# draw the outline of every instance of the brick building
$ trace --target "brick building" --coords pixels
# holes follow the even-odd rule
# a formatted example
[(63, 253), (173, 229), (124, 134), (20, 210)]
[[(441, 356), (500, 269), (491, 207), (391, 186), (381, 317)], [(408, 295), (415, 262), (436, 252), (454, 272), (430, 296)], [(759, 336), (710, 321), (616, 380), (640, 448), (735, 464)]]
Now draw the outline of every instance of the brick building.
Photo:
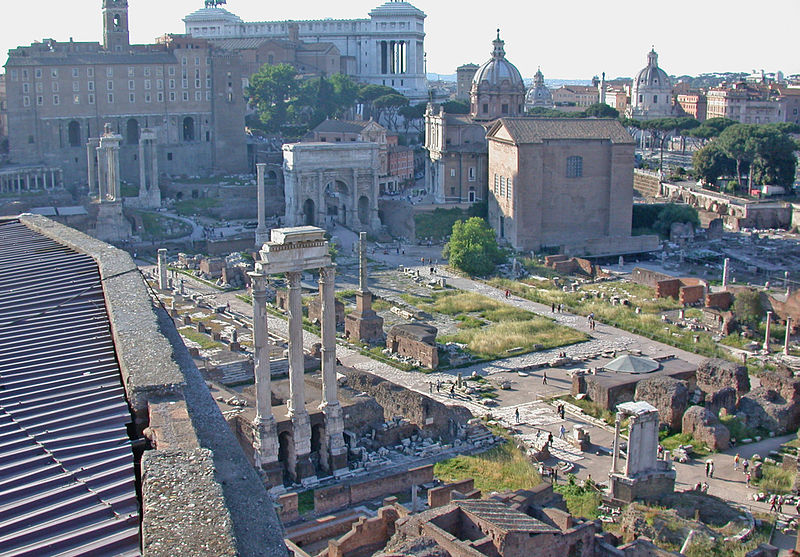
[(99, 137), (106, 122), (123, 137), (120, 155), (120, 170), (123, 180), (134, 183), (139, 182), (138, 145), (141, 130), (147, 128), (156, 131), (159, 148), (159, 168), (166, 174), (194, 174), (204, 171), (238, 172), (246, 170), (246, 150), (244, 130), (245, 105), (240, 76), (242, 72), (240, 56), (214, 48), (206, 40), (167, 34), (152, 45), (130, 45), (127, 0), (103, 0), (103, 43), (45, 40), (11, 50), (5, 66), (8, 103), (7, 112), (11, 162), (26, 165), (45, 165), (62, 168), (65, 183), (82, 183), (87, 173), (86, 142), (91, 137)]
[(701, 92), (689, 92), (677, 95), (677, 103), (682, 111), (688, 116), (690, 116), (702, 122), (702, 121), (706, 120), (707, 112), (707, 100), (705, 95)]
[(599, 102), (599, 92), (597, 87), (589, 85), (566, 85), (554, 90), (552, 94), (555, 107), (559, 110), (570, 111), (570, 109), (577, 111), (583, 110), (587, 107)]
[(559, 247), (571, 255), (618, 254), (653, 250), (658, 245), (657, 238), (650, 236), (631, 237), (632, 194), (634, 141), (617, 120), (607, 119), (521, 118), (503, 118), (494, 123), (487, 134), (489, 145), (489, 221), (500, 241), (520, 251), (538, 250), (544, 247)]
[(731, 86), (725, 86), (710, 88), (707, 92), (707, 118), (724, 117), (741, 123), (752, 124), (763, 124), (786, 121), (786, 101), (781, 96), (778, 90), (773, 90), (768, 87), (744, 83), (738, 83)]

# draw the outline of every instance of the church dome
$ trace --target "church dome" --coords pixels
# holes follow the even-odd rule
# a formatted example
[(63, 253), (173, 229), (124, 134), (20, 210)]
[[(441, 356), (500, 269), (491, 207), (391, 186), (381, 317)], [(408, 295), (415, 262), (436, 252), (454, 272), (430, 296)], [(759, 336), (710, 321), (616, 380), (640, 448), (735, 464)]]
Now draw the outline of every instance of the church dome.
[(494, 47), (491, 59), (482, 65), (476, 72), (473, 79), (473, 87), (487, 85), (493, 87), (499, 87), (503, 86), (511, 88), (515, 88), (524, 87), (523, 79), (518, 69), (511, 63), (505, 59), (504, 42), (500, 39), (499, 30), (496, 38), (493, 42)]
[(544, 84), (544, 77), (540, 69), (538, 69), (533, 79), (533, 86), (527, 91), (525, 102), (527, 108), (542, 107), (552, 108), (553, 104), (552, 94), (548, 87)]
[(652, 49), (648, 54), (648, 65), (638, 72), (634, 80), (634, 85), (638, 88), (671, 89), (671, 80), (665, 71), (658, 67), (658, 54)]

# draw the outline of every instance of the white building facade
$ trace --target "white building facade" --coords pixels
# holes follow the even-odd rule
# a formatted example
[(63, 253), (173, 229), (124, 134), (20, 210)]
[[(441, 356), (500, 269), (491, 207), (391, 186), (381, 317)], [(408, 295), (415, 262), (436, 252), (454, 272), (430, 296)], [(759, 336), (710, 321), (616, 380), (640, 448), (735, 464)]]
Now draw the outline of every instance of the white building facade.
[(359, 82), (391, 86), (412, 100), (421, 101), (427, 99), (427, 82), (425, 72), (424, 47), (424, 13), (409, 3), (401, 0), (391, 0), (369, 12), (369, 19), (324, 19), (318, 20), (245, 22), (234, 14), (220, 7), (209, 7), (198, 10), (188, 15), (184, 19), (186, 33), (192, 36), (210, 39), (235, 38), (278, 38), (287, 37), (290, 23), (299, 25), (299, 40), (307, 42), (329, 42), (334, 44), (345, 59), (346, 73)]

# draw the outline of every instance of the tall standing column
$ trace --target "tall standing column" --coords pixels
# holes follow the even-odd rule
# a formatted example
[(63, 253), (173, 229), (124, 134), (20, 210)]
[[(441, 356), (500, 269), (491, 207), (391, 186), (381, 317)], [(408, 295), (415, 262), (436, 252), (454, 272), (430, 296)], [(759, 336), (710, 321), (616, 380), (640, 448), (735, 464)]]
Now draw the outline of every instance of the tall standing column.
[(792, 320), (791, 316), (787, 316), (786, 321), (786, 327), (783, 354), (789, 356), (789, 348), (790, 336), (791, 332)]
[(140, 138), (138, 146), (139, 167), (140, 179), (139, 197), (142, 199), (146, 197), (147, 193), (147, 177), (146, 162), (145, 139)]
[(303, 335), (302, 323), (301, 272), (294, 271), (285, 273), (289, 283), (288, 294), (289, 322), (289, 376), (290, 398), (288, 402), (288, 413), (293, 423), (293, 433), (295, 462), (293, 468), (295, 480), (305, 483), (312, 483), (317, 480), (310, 460), (311, 444), (311, 428), (310, 419), (305, 407)]
[(620, 435), (621, 417), (620, 413), (617, 413), (615, 419), (615, 426), (613, 443), (613, 447), (612, 464), (611, 473), (614, 474), (618, 473), (618, 461), (620, 454)]
[[(329, 469), (335, 476), (347, 471), (347, 450), (343, 437), (344, 425), (342, 408), (338, 400), (338, 390), (336, 365), (335, 294), (335, 267), (331, 266), (320, 269), (320, 276), (319, 285), (321, 301), (323, 401), (320, 406), (325, 415), (327, 451), (330, 463)], [(320, 462), (324, 460), (321, 455)]]
[(107, 166), (103, 149), (99, 147), (95, 147), (97, 164), (98, 186), (98, 201), (103, 203), (106, 199), (108, 189), (107, 186)]
[(257, 182), (258, 224), (255, 233), (255, 239), (256, 249), (261, 249), (264, 243), (269, 240), (265, 220), (265, 205), (266, 201), (265, 184), (265, 178), (266, 164), (261, 163), (256, 164), (257, 172)]
[(120, 173), (119, 154), (119, 143), (117, 143), (111, 147), (111, 158), (113, 162), (113, 180), (111, 184), (113, 188), (113, 201), (121, 201)]
[(160, 201), (159, 173), (158, 160), (158, 153), (157, 144), (155, 139), (150, 139), (148, 142), (148, 146), (150, 153), (151, 171), (150, 190), (158, 192), (158, 197)]
[(167, 263), (166, 259), (167, 253), (167, 249), (161, 247), (158, 251), (158, 255), (157, 259), (158, 265), (159, 287), (162, 290), (167, 290), (168, 286), (167, 273)]
[(271, 373), (267, 335), (268, 324), (266, 310), (266, 275), (258, 272), (249, 272), (252, 282), (253, 318), (254, 368), (256, 396), (256, 416), (253, 423), (254, 431), (254, 458), (256, 465), (264, 471), (268, 485), (275, 487), (282, 486), (282, 474), (278, 460), (279, 446), (276, 423), (271, 409)]
[(730, 260), (729, 258), (725, 258), (724, 263), (722, 279), (722, 288), (726, 288), (729, 280)]
[(768, 352), (769, 348), (771, 329), (771, 323), (773, 312), (768, 310), (767, 315), (765, 333), (765, 337), (763, 345), (763, 350)]

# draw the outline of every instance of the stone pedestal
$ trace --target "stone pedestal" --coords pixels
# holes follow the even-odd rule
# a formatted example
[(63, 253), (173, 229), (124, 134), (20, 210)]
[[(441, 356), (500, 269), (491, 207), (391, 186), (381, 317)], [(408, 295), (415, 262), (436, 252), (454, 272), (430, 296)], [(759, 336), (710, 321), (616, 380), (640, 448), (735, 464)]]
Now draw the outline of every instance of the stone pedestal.
[(276, 424), (273, 416), (270, 415), (268, 418), (256, 419), (253, 424), (254, 432), (254, 449), (255, 463), (256, 467), (261, 469), (265, 477), (265, 481), (266, 485), (271, 487), (283, 485), (283, 472), (281, 464), (278, 460), (279, 446)]
[(130, 238), (132, 230), (130, 224), (124, 216), (123, 212), (122, 203), (118, 201), (106, 202), (97, 204), (97, 213), (95, 229), (93, 236), (102, 241), (110, 243), (120, 243), (126, 241)]
[(164, 290), (168, 290), (167, 269), (167, 260), (166, 262), (167, 251), (164, 247), (158, 250), (157, 257), (158, 270), (159, 284), (159, 289)]
[(360, 291), (356, 293), (357, 307), (355, 311), (345, 316), (345, 334), (347, 338), (357, 339), (363, 342), (382, 342), (384, 339), (384, 333), (383, 329), (384, 319), (375, 312), (371, 307), (372, 294), (369, 292), (362, 292)]

